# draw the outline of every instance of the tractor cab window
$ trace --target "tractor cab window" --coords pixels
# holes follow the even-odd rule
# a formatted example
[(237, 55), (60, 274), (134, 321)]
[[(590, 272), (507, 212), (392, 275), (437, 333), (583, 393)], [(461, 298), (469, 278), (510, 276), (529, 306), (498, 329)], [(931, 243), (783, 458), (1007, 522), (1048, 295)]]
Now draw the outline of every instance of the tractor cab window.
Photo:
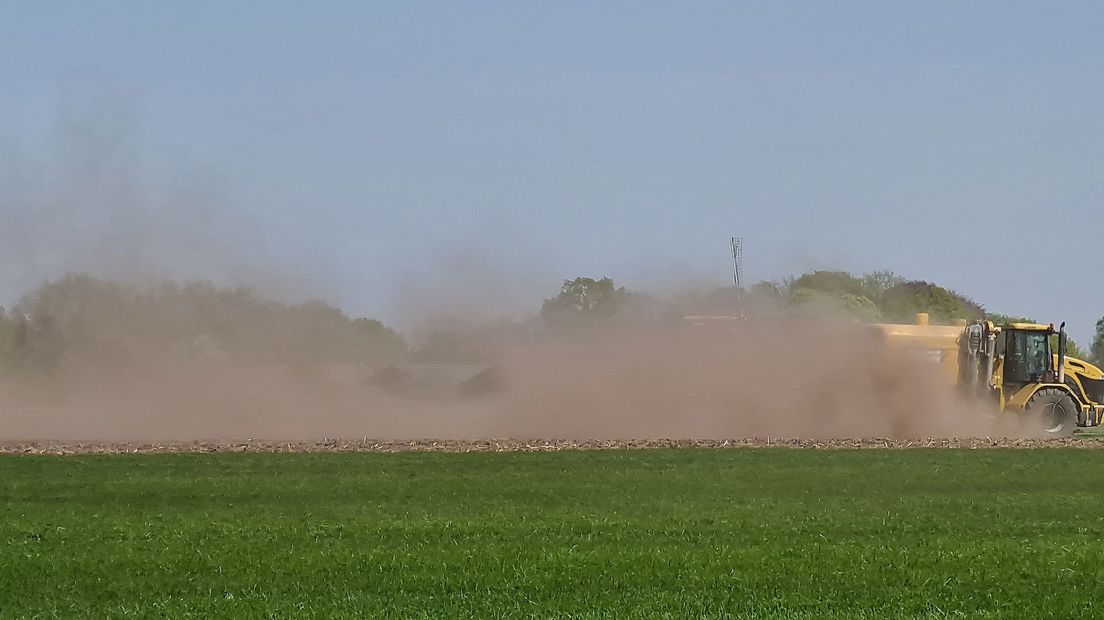
[(1011, 383), (1024, 383), (1041, 381), (1050, 369), (1051, 361), (1048, 334), (1043, 332), (1019, 331), (1014, 331), (1005, 333), (1004, 381)]

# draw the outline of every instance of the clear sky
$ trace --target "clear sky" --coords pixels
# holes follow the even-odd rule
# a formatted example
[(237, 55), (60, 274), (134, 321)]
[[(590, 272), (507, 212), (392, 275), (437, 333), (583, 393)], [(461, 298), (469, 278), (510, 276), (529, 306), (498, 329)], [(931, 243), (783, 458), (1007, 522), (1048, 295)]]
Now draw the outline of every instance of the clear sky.
[[(488, 303), (503, 289), (511, 304), (531, 304), (557, 289), (560, 277), (606, 274), (634, 288), (669, 288), (681, 280), (722, 285), (730, 278), (726, 239), (743, 235), (750, 278), (771, 278), (815, 268), (885, 269), (958, 288), (994, 310), (1068, 321), (1083, 342), (1104, 310), (1100, 268), (1104, 188), (1104, 2), (934, 2), (577, 3), (571, 2), (0, 2), (0, 192), (8, 229), (0, 283), (7, 300), (30, 278), (77, 266), (65, 248), (85, 241), (80, 257), (112, 253), (117, 263), (134, 262), (129, 252), (173, 255), (191, 277), (254, 261), (297, 274), (306, 292), (327, 296), (351, 311), (401, 321), (411, 305), (453, 280), (448, 304)], [(143, 241), (114, 232), (126, 224), (150, 233)], [(30, 212), (52, 212), (47, 224)]]

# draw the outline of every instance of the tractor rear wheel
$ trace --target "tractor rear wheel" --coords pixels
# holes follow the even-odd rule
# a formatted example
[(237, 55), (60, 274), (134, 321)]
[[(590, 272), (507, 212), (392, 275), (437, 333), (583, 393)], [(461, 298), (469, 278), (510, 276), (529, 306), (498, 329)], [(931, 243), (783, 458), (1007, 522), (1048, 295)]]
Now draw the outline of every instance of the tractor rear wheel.
[(1045, 388), (1039, 390), (1030, 400), (1027, 407), (1027, 419), (1032, 428), (1039, 430), (1043, 435), (1053, 437), (1068, 437), (1072, 436), (1077, 427), (1078, 416), (1080, 409), (1074, 400), (1066, 391), (1055, 388)]

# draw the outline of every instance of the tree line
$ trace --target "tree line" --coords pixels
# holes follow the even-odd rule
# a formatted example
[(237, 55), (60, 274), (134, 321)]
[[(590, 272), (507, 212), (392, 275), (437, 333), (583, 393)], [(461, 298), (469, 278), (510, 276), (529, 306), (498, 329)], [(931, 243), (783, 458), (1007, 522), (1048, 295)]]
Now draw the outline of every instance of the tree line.
[[(75, 273), (45, 284), (22, 298), (9, 310), (0, 309), (0, 365), (54, 372), (72, 364), (138, 364), (150, 356), (221, 358), (260, 363), (388, 363), (398, 360), (456, 363), (494, 359), (497, 345), (542, 330), (556, 330), (582, 325), (601, 326), (628, 320), (680, 319), (683, 314), (747, 314), (805, 313), (820, 316), (833, 314), (868, 322), (911, 322), (917, 312), (927, 312), (934, 324), (986, 318), (999, 322), (1032, 319), (995, 313), (963, 294), (929, 282), (906, 279), (885, 270), (857, 276), (843, 271), (813, 271), (800, 276), (760, 282), (744, 289), (728, 287), (656, 297), (617, 286), (611, 278), (579, 277), (564, 281), (559, 291), (543, 301), (538, 314), (526, 319), (433, 331), (414, 344), (377, 319), (351, 316), (321, 300), (290, 304), (260, 298), (249, 288), (220, 288), (208, 282), (164, 283), (143, 288)], [(1104, 361), (1104, 317), (1096, 324), (1096, 336), (1087, 352), (1071, 341), (1070, 355), (1099, 363)]]
[(53, 372), (74, 364), (118, 365), (137, 364), (153, 356), (220, 358), (263, 363), (370, 362), (398, 357), (407, 347), (401, 335), (375, 319), (350, 317), (335, 307), (317, 299), (293, 305), (262, 299), (248, 288), (219, 288), (208, 282), (164, 283), (149, 287), (135, 287), (82, 274), (73, 274), (45, 284), (21, 299), (9, 311), (0, 310), (0, 361), (23, 368)]
[[(794, 277), (756, 283), (745, 290), (732, 287), (722, 287), (702, 293), (686, 294), (674, 304), (688, 313), (745, 314), (789, 312), (844, 316), (867, 322), (911, 323), (919, 312), (927, 313), (934, 324), (950, 324), (959, 319), (970, 321), (985, 319), (998, 323), (1013, 322), (1038, 322), (1031, 318), (988, 311), (983, 305), (963, 294), (927, 281), (908, 279), (889, 271), (878, 271), (857, 276), (844, 271), (817, 270)], [(582, 321), (587, 322), (620, 315), (650, 301), (646, 295), (631, 292), (615, 285), (612, 279), (580, 277), (573, 280), (565, 280), (559, 294), (545, 300), (540, 315), (548, 325), (561, 325)], [(1104, 364), (1104, 316), (1096, 325), (1096, 334), (1088, 352), (1072, 340), (1067, 341), (1070, 356)]]

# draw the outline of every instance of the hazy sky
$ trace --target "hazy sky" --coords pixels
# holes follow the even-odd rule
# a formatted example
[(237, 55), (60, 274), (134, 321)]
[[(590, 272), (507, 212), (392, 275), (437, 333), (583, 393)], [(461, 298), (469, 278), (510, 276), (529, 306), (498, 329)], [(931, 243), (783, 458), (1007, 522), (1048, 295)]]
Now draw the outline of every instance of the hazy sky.
[(0, 202), (7, 216), (0, 284), (8, 300), (30, 281), (88, 259), (122, 267), (146, 260), (171, 262), (186, 276), (294, 273), (305, 293), (324, 295), (353, 311), (398, 320), (442, 289), (445, 303), (478, 307), (503, 293), (513, 306), (533, 305), (568, 275), (608, 275), (635, 288), (669, 288), (681, 280), (722, 284), (730, 279), (727, 238), (743, 235), (750, 278), (771, 278), (815, 268), (885, 269), (959, 288), (992, 309), (1069, 321), (1082, 341), (1104, 309), (1099, 266), (1104, 198), (1104, 6), (1098, 2), (428, 3), (97, 2), (0, 2)]

